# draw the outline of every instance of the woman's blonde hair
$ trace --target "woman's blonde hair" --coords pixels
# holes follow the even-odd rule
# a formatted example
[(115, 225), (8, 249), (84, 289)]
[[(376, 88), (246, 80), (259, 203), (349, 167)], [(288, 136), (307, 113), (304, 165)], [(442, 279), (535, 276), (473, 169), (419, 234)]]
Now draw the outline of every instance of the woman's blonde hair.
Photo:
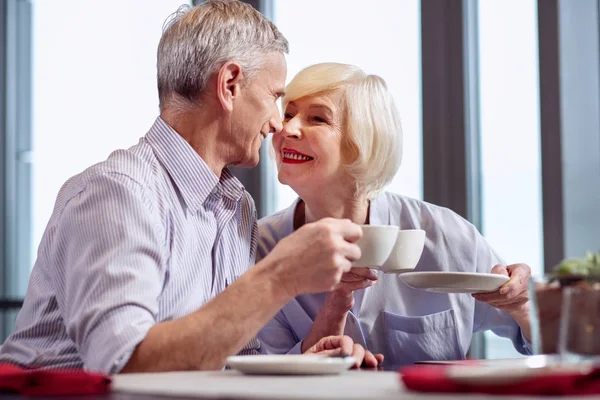
[(342, 148), (348, 155), (347, 171), (356, 183), (357, 194), (364, 194), (370, 199), (376, 197), (393, 178), (400, 167), (402, 156), (402, 129), (398, 110), (384, 80), (377, 75), (368, 75), (356, 66), (338, 63), (323, 63), (310, 66), (300, 71), (287, 86), (282, 103), (284, 112), (288, 103), (304, 97), (325, 94), (341, 91), (342, 120)]

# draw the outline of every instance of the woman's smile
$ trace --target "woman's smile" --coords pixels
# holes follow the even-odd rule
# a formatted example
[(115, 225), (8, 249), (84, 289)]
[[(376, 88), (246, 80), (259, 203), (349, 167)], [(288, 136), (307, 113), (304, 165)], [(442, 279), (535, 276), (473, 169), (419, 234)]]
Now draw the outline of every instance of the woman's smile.
[(309, 162), (313, 160), (313, 158), (300, 152), (296, 150), (287, 148), (283, 148), (281, 152), (282, 152), (281, 157), (283, 163), (292, 164), (297, 164)]

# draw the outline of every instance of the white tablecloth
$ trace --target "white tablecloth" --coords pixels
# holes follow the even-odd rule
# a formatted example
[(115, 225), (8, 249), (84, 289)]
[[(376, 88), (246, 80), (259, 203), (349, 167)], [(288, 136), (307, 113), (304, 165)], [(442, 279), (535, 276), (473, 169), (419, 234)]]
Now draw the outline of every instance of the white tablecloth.
[(473, 399), (490, 400), (490, 396), (480, 395), (432, 395), (407, 392), (403, 386), (397, 373), (391, 372), (363, 371), (348, 371), (340, 375), (328, 376), (248, 376), (235, 371), (217, 372), (182, 372), (120, 375), (114, 376), (113, 391), (178, 396), (225, 398), (260, 399), (349, 399), (437, 399), (458, 400)]

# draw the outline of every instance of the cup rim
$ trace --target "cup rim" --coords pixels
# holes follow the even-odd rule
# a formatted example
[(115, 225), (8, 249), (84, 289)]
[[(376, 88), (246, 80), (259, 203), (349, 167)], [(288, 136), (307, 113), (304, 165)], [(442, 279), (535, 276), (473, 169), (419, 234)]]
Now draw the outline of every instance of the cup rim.
[(393, 228), (397, 229), (399, 228), (393, 225), (376, 225), (364, 224), (359, 226), (362, 228), (367, 228), (367, 229), (371, 228), (375, 228), (379, 229), (380, 228), (389, 229), (393, 229)]

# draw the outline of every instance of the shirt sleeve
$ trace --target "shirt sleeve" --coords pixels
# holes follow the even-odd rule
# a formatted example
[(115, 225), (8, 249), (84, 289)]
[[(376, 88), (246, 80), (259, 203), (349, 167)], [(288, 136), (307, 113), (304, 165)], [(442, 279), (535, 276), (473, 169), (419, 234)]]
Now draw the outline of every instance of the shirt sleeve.
[(54, 229), (55, 240), (47, 251), (49, 259), (58, 267), (53, 277), (57, 301), (68, 335), (74, 342), (87, 370), (115, 373), (120, 371), (128, 361), (135, 348), (145, 337), (149, 329), (156, 323), (158, 310), (158, 298), (163, 287), (165, 258), (160, 232), (160, 217), (155, 213), (143, 186), (121, 173), (96, 176), (76, 195), (68, 201)]
[[(506, 312), (479, 301), (475, 301), (474, 332), (481, 332), (490, 330), (497, 335), (511, 340), (516, 350), (522, 354), (528, 355), (533, 354), (531, 342), (526, 339), (521, 329), (513, 317)], [(505, 264), (504, 260), (495, 253), (495, 252), (482, 236), (477, 231), (476, 245), (476, 264), (477, 272), (489, 273), (494, 266), (498, 264)]]
[(295, 335), (293, 330), (288, 323), (283, 311), (279, 311), (273, 319), (259, 332), (258, 337), (261, 343), (260, 350), (261, 354), (301, 354), (301, 350), (302, 342)]

